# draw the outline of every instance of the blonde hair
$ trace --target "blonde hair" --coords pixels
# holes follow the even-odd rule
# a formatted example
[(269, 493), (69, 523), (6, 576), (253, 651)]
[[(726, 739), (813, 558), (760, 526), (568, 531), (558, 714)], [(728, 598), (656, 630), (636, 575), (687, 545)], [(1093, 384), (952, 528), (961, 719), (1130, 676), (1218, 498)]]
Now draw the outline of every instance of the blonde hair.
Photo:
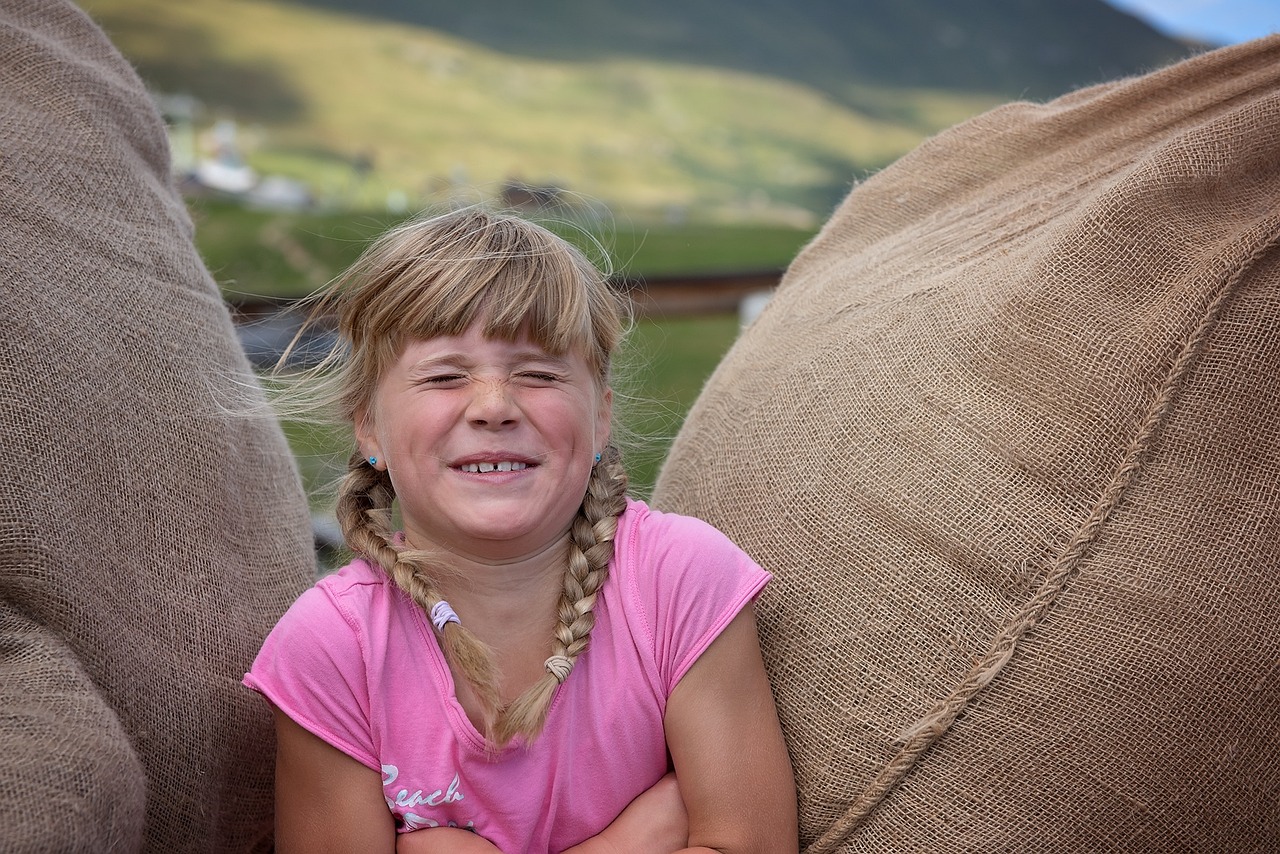
[[(410, 340), (461, 334), (479, 321), (486, 336), (512, 341), (524, 332), (551, 354), (578, 353), (586, 359), (602, 392), (609, 385), (612, 356), (624, 334), (624, 303), (582, 252), (546, 228), (514, 216), (469, 208), (396, 227), (380, 238), (322, 296), (312, 315), (337, 313), (339, 334), (348, 349), (330, 354), (321, 370), (332, 369), (333, 398), (349, 423), (369, 409), (380, 377)], [(556, 688), (588, 645), (596, 600), (606, 577), (619, 517), (624, 509), (627, 479), (618, 450), (610, 445), (591, 472), (585, 496), (571, 527), (566, 567), (546, 674), (507, 707), (502, 704), (498, 689), (499, 675), (489, 648), (457, 621), (436, 629), (446, 656), (472, 687), (480, 705), (487, 739), (500, 748), (518, 734), (531, 741), (541, 732)], [(380, 567), (428, 616), (442, 598), (432, 574), (446, 569), (431, 565), (430, 555), (394, 545), (390, 512), (396, 495), (388, 474), (372, 467), (357, 450), (338, 489), (337, 516), (349, 547)]]

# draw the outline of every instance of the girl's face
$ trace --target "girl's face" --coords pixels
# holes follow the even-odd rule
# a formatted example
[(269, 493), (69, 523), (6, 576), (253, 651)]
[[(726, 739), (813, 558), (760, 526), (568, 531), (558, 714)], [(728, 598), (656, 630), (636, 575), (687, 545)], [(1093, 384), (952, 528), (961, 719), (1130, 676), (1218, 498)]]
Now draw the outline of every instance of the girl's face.
[(578, 353), (554, 357), (524, 335), (514, 342), (485, 338), (476, 324), (463, 334), (411, 341), (380, 379), (370, 409), (357, 417), (356, 433), (363, 455), (377, 457), (380, 469), (385, 463), (395, 489), (407, 540), (415, 548), (439, 547), (478, 560), (512, 560), (539, 552), (565, 536), (583, 498), (596, 453), (603, 451), (610, 432), (611, 392), (600, 389), (585, 360)]

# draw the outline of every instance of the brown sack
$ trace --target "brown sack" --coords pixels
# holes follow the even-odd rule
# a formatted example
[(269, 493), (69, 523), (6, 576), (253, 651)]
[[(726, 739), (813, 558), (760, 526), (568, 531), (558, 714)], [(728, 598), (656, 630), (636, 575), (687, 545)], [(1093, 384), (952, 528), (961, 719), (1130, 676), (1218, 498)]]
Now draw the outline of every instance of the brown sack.
[(1076, 92), (1046, 105), (1012, 104), (955, 127), (855, 189), (789, 271), (771, 305), (727, 355), (696, 404), (656, 485), (656, 505), (704, 517), (724, 530), (777, 575), (760, 605), (763, 643), (798, 779), (802, 840), (814, 852), (1280, 851), (1280, 470), (1280, 36), (1196, 57), (1154, 74)]
[(271, 625), (314, 575), (307, 507), (279, 426), (268, 418), (226, 414), (222, 407), (262, 401), (217, 290), (192, 246), (190, 221), (170, 177), (166, 132), (139, 79), (86, 16), (65, 0), (0, 0), (0, 396), (0, 761), (0, 851), (245, 851), (271, 848), (271, 718), (260, 698), (237, 684)]

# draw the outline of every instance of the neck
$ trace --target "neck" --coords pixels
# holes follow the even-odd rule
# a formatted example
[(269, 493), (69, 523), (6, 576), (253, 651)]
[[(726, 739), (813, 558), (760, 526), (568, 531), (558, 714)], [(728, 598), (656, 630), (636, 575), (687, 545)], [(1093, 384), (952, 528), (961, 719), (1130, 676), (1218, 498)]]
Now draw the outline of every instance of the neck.
[(512, 559), (498, 560), (454, 554), (447, 555), (447, 568), (435, 576), (437, 588), (472, 632), (485, 640), (506, 635), (518, 634), (527, 628), (543, 629), (556, 615), (556, 604), (563, 589), (568, 535), (535, 553)]

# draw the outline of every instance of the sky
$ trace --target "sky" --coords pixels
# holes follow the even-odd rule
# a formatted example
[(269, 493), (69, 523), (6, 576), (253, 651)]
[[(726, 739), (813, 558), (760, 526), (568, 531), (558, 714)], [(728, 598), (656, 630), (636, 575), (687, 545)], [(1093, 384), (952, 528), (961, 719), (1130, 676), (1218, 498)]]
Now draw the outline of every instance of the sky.
[(1178, 36), (1190, 36), (1216, 44), (1230, 44), (1246, 41), (1280, 31), (1280, 0), (1107, 0), (1114, 6), (1144, 19), (1166, 34)]

